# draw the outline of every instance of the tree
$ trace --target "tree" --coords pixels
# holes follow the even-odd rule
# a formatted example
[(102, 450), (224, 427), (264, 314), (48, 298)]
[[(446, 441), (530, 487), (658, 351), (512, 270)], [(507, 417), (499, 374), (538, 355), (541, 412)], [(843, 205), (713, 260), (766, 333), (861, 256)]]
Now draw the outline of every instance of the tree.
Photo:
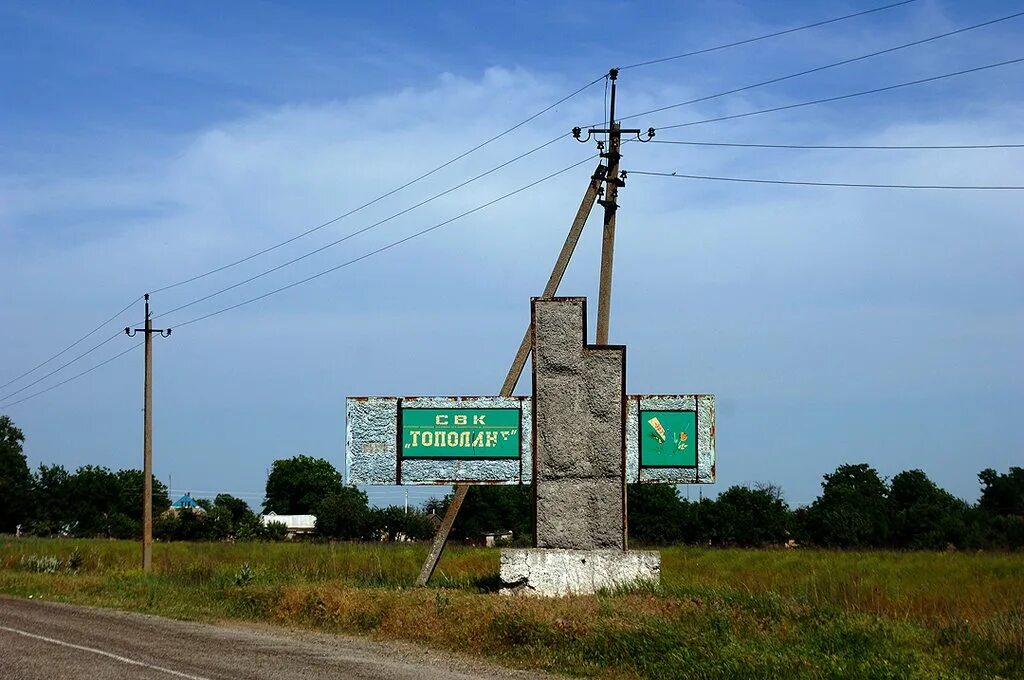
[(369, 510), (367, 494), (353, 486), (343, 486), (340, 490), (324, 497), (316, 509), (316, 530), (321, 537), (345, 540), (356, 540), (368, 537), (368, 516)]
[(822, 484), (823, 492), (808, 509), (806, 526), (812, 541), (820, 545), (838, 547), (865, 547), (886, 545), (888, 540), (888, 489), (884, 480), (878, 475), (877, 471), (866, 464), (840, 465), (834, 473), (825, 475)]
[(1024, 468), (1018, 467), (1010, 467), (1008, 473), (1001, 474), (992, 469), (984, 469), (978, 476), (982, 489), (979, 505), (982, 509), (994, 515), (1007, 515), (1024, 516)]
[(61, 465), (41, 465), (33, 478), (33, 492), (34, 508), (31, 523), (33, 533), (44, 535), (68, 535), (75, 529), (76, 522), (71, 511), (70, 483), (72, 475)]
[(480, 541), (486, 533), (511, 531), (515, 540), (521, 543), (532, 535), (532, 485), (493, 485), (491, 486), (471, 486), (454, 524), (452, 530), (455, 536), (472, 541)]
[(686, 509), (684, 503), (680, 498), (676, 487), (672, 485), (656, 484), (629, 484), (627, 491), (627, 526), (630, 540), (647, 545), (665, 545), (682, 542), (684, 526), (683, 516)]
[(323, 499), (332, 494), (341, 492), (343, 488), (341, 475), (327, 460), (304, 455), (300, 455), (292, 458), (274, 461), (266, 485), (266, 499), (264, 503), (264, 513), (275, 512), (279, 514), (314, 514), (317, 507)]
[[(117, 538), (139, 538), (142, 532), (143, 472), (136, 469), (126, 469), (113, 472), (105, 467), (88, 465), (80, 467), (71, 475), (64, 467), (41, 465), (33, 480), (33, 490), (37, 505), (33, 514), (33, 530), (40, 534), (64, 534), (83, 537), (101, 536)], [(156, 517), (170, 506), (166, 486), (154, 477), (152, 481), (152, 501)]]
[(407, 512), (400, 506), (390, 506), (386, 508), (375, 508), (370, 510), (368, 518), (369, 529), (372, 536), (377, 539), (389, 542), (393, 542), (397, 540), (425, 540), (431, 538), (434, 533), (434, 528), (429, 516), (425, 512), (418, 510), (411, 510)]
[(237, 525), (249, 516), (254, 514), (246, 501), (226, 493), (222, 493), (215, 496), (213, 503), (214, 509), (223, 509), (228, 513), (233, 527)]
[[(115, 498), (115, 506), (116, 510), (134, 518), (141, 518), (144, 491), (143, 484), (144, 478), (142, 469), (123, 469), (116, 472), (117, 494)], [(151, 496), (154, 517), (161, 514), (171, 506), (167, 486), (154, 476), (152, 480), (152, 492)]]
[(30, 514), (31, 506), (32, 480), (26, 457), (23, 452), (24, 434), (7, 415), (2, 415), (0, 419), (0, 532), (14, 532), (17, 526), (26, 522)]
[(965, 518), (968, 505), (936, 485), (923, 471), (916, 469), (899, 473), (892, 479), (889, 497), (891, 541), (894, 547), (916, 549), (941, 549), (950, 544), (962, 545), (966, 534)]
[(718, 545), (729, 546), (754, 547), (783, 543), (789, 538), (792, 515), (787, 505), (782, 499), (780, 490), (773, 486), (763, 486), (759, 488), (732, 486), (720, 495), (714, 503), (708, 520), (711, 540)]

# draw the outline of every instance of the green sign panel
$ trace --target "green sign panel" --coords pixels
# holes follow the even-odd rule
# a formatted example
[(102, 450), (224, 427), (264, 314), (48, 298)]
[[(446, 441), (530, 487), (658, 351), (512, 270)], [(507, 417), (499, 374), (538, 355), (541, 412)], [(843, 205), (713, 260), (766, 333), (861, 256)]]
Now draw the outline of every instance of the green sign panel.
[(401, 454), (403, 458), (488, 459), (518, 459), (521, 454), (521, 410), (514, 408), (407, 408), (403, 406), (400, 411), (401, 425)]
[(694, 411), (648, 410), (639, 410), (640, 429), (640, 465), (644, 467), (695, 467), (697, 459), (697, 419)]

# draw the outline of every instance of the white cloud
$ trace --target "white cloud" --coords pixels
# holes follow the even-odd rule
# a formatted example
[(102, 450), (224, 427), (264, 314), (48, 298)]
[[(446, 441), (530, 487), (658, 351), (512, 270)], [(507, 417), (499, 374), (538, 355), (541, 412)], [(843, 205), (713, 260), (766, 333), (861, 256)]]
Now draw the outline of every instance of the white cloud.
[[(1019, 225), (1019, 195), (760, 187), (632, 176), (621, 197), (613, 338), (631, 345), (631, 387), (646, 391), (706, 389), (739, 401), (779, 398), (791, 404), (819, 404), (825, 396), (861, 403), (868, 421), (876, 394), (908, 399), (950, 394), (1018, 393), (1024, 323), (1018, 287), (1024, 240)], [(339, 214), (446, 160), (570, 91), (575, 85), (523, 70), (491, 69), (477, 79), (447, 75), (424, 87), (324, 104), (289, 105), (196, 131), (175, 152), (154, 154), (131, 172), (4, 179), (0, 183), (0, 286), (17, 293), (3, 311), (7, 328), (46, 329), (46, 336), (6, 333), (0, 347), (10, 374), (143, 291), (243, 256)], [(181, 330), (158, 349), (166, 469), (223, 484), (241, 467), (245, 488), (259, 488), (264, 464), (292, 452), (292, 435), (309, 452), (341, 459), (341, 398), (347, 393), (494, 390), (528, 317), (528, 296), (540, 291), (591, 170), (589, 162), (571, 173), (403, 246), (280, 296)], [(634, 144), (626, 149), (625, 167), (780, 179), (931, 183), (1023, 183), (1017, 152), (829, 152), (747, 151)], [(852, 118), (839, 130), (827, 113), (808, 111), (680, 132), (676, 137), (745, 141), (870, 144), (1020, 141), (1019, 105), (980, 103), (948, 114), (901, 112), (884, 121)], [(158, 312), (359, 228), (597, 117), (603, 93), (599, 87), (402, 193), (269, 256), (153, 299)], [(569, 139), (345, 244), (167, 320), (172, 324), (305, 276), (457, 214), (582, 158), (594, 150)], [(131, 412), (136, 400), (103, 387), (132, 380), (128, 364), (89, 377), (89, 387), (55, 393), (23, 407), (35, 462), (57, 456), (82, 463), (108, 445), (93, 441), (66, 453), (75, 437), (42, 427), (50, 410), (74, 411), (83, 394), (101, 396)], [(728, 483), (748, 476), (730, 473), (730, 458), (767, 477), (786, 468), (762, 460), (743, 410), (722, 418), (734, 448), (722, 451), (722, 478)], [(590, 229), (562, 291), (596, 296), (598, 229)], [(641, 82), (628, 86), (630, 111), (690, 97), (689, 88)], [(935, 452), (936, 466), (957, 466), (967, 480), (984, 461), (999, 467), (1002, 451), (964, 461), (959, 440)], [(755, 108), (769, 95), (752, 95), (679, 112), (677, 119)], [(132, 427), (124, 426), (109, 445), (134, 447)], [(863, 456), (874, 463), (888, 455), (884, 438)], [(815, 490), (798, 487), (789, 496), (801, 501)], [(220, 450), (232, 464), (210, 463)], [(837, 438), (851, 424), (836, 422)]]

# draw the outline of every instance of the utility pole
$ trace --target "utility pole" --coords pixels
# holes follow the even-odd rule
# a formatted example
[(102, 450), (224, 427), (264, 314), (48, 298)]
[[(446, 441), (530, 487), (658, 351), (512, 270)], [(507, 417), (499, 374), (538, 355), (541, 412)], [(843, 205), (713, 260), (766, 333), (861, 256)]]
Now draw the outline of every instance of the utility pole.
[[(606, 168), (599, 164), (591, 178), (555, 263), (541, 297), (549, 298), (555, 295), (581, 236), (586, 222), (598, 197), (600, 187)], [(425, 586), (431, 577), (442, 555), (451, 529), (469, 490), (469, 484), (457, 484), (442, 522), (436, 534), (416, 582), (419, 587)], [(507, 373), (500, 392), (501, 396), (511, 396), (520, 377), (532, 350), (532, 324), (527, 326), (525, 333), (517, 352)]]
[(152, 335), (157, 332), (163, 337), (168, 337), (171, 333), (171, 329), (153, 329), (149, 301), (149, 293), (144, 295), (145, 303), (145, 323), (142, 329), (126, 327), (125, 334), (133, 338), (137, 332), (143, 332), (145, 345), (144, 394), (143, 488), (143, 523), (142, 564), (144, 572), (150, 572), (152, 568), (152, 407)]
[[(616, 84), (618, 69), (612, 68), (608, 74), (611, 84), (611, 95), (609, 113), (609, 129), (589, 129), (586, 139), (580, 139), (582, 131), (579, 127), (573, 128), (572, 134), (578, 141), (587, 142), (596, 134), (608, 134), (609, 149), (605, 151), (603, 142), (597, 142), (601, 157), (607, 161), (607, 165), (599, 164), (593, 174), (541, 297), (550, 298), (555, 295), (595, 202), (600, 204), (605, 208), (597, 340), (597, 344), (607, 344), (611, 288), (611, 278), (618, 188), (626, 184), (619, 171), (621, 133), (635, 134), (638, 141), (648, 142), (655, 134), (653, 127), (647, 130), (646, 139), (641, 138), (641, 129), (622, 129), (615, 119)], [(416, 586), (425, 586), (431, 577), (440, 559), (452, 527), (468, 492), (469, 484), (456, 484), (450, 503), (432, 544), (416, 582)], [(528, 326), (501, 389), (501, 396), (511, 396), (532, 350), (532, 326)], [(605, 200), (598, 200), (603, 193), (607, 194)], [(602, 183), (607, 184), (608, 190), (603, 190)]]
[(594, 135), (607, 134), (608, 149), (604, 151), (602, 142), (598, 142), (598, 148), (602, 150), (600, 155), (607, 160), (607, 171), (603, 180), (607, 187), (604, 192), (604, 198), (597, 202), (604, 207), (603, 230), (596, 341), (598, 345), (608, 345), (612, 281), (612, 277), (618, 190), (625, 185), (625, 179), (620, 172), (619, 167), (621, 156), (620, 150), (622, 133), (635, 134), (638, 141), (649, 141), (654, 135), (654, 128), (647, 129), (647, 139), (641, 139), (641, 129), (623, 129), (615, 117), (618, 68), (611, 68), (608, 75), (611, 85), (609, 107), (608, 128), (589, 128), (586, 140), (580, 140), (581, 128), (573, 128), (573, 136), (580, 141), (587, 141)]

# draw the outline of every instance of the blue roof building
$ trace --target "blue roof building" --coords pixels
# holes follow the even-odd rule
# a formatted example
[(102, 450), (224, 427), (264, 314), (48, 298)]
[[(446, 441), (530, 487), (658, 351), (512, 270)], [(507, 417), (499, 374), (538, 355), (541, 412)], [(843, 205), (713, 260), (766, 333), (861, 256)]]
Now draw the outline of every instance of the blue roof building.
[(185, 509), (195, 512), (202, 513), (206, 511), (194, 500), (188, 492), (176, 501), (172, 503), (169, 509), (169, 512), (175, 513)]

